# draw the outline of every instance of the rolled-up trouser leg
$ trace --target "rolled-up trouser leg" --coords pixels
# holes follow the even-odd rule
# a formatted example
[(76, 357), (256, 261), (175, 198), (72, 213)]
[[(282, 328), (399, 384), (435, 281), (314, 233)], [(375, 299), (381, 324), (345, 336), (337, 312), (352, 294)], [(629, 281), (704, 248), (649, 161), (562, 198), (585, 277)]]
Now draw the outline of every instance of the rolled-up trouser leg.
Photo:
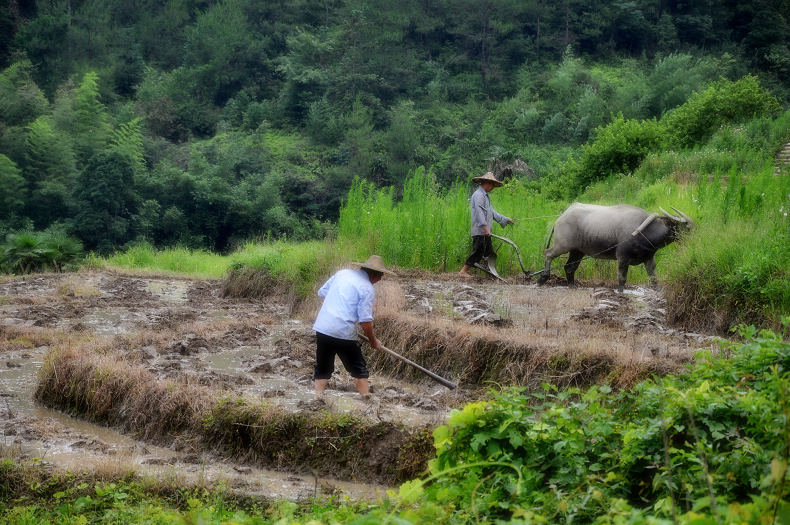
[(465, 265), (472, 266), (483, 258), (493, 254), (493, 246), (490, 236), (482, 235), (472, 236), (473, 242), (473, 253), (465, 260)]

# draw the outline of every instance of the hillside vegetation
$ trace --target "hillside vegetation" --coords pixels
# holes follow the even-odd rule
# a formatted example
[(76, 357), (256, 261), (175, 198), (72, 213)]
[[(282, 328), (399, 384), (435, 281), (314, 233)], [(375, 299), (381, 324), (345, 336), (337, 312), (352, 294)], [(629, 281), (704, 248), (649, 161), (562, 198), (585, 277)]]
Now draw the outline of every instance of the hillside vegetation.
[[(643, 1), (620, 3), (593, 1), (563, 3), (455, 0), (387, 3), (358, 0), (295, 1), (199, 0), (136, 3), (74, 0), (67, 2), (5, 2), (0, 8), (0, 23), (5, 28), (0, 44), (0, 233), (53, 229), (76, 237), (86, 250), (108, 253), (142, 239), (158, 247), (175, 245), (226, 252), (253, 238), (311, 239), (330, 234), (354, 176), (381, 187), (394, 185), (397, 198), (409, 173), (422, 165), (433, 173), (441, 188), (519, 159), (527, 164), (517, 178), (558, 179), (598, 129), (621, 117), (627, 123), (660, 118), (721, 78), (733, 81), (752, 73), (781, 100), (786, 100), (790, 35), (785, 2), (665, 4)], [(587, 182), (608, 170), (633, 170), (641, 152), (654, 146), (649, 130), (642, 129), (639, 150), (622, 159), (599, 159), (589, 150), (576, 178), (560, 185), (563, 195), (577, 195)], [(735, 104), (718, 122), (706, 121), (708, 106), (698, 106), (699, 125), (690, 114), (671, 142), (687, 147), (700, 140), (699, 132), (762, 108)]]

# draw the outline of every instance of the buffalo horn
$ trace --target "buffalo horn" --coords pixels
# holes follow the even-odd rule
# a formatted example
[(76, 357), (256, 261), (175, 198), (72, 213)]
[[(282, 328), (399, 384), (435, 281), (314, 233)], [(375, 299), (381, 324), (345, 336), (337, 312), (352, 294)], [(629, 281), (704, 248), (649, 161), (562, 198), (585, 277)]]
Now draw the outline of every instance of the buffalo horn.
[(693, 222), (688, 216), (678, 209), (674, 207), (671, 208), (678, 213), (682, 218), (684, 220), (681, 222), (686, 222), (692, 224), (693, 224)]
[(685, 222), (682, 218), (669, 214), (668, 212), (661, 207), (659, 207), (659, 209), (664, 215), (673, 220), (681, 222)]
[(648, 216), (637, 228), (632, 234), (632, 236), (635, 236), (642, 232), (642, 230), (648, 226), (658, 215), (658, 214), (653, 213)]

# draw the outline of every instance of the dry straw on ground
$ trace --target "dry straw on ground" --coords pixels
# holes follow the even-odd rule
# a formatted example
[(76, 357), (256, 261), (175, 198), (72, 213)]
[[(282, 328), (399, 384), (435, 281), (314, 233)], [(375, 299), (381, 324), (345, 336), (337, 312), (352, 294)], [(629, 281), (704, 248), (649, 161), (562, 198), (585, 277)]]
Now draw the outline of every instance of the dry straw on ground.
[[(522, 291), (506, 296), (505, 301), (509, 307), (528, 311), (506, 327), (470, 323), (440, 314), (416, 315), (404, 311), (403, 291), (397, 282), (383, 282), (378, 285), (375, 321), (377, 335), (389, 348), (443, 376), (469, 388), (483, 388), (494, 385), (539, 388), (542, 383), (550, 383), (562, 388), (571, 386), (582, 387), (603, 383), (620, 388), (627, 388), (653, 374), (661, 375), (678, 370), (692, 358), (693, 349), (677, 347), (678, 341), (654, 331), (630, 330), (602, 322), (573, 321), (571, 313), (583, 311), (591, 302), (589, 293), (574, 293), (564, 288), (556, 293), (526, 294)], [(385, 355), (370, 351), (371, 367), (378, 373), (417, 380), (423, 377), (418, 371)]]
[(373, 422), (351, 415), (306, 411), (293, 413), (264, 402), (228, 396), (205, 387), (178, 382), (158, 380), (148, 371), (128, 363), (119, 353), (100, 348), (80, 348), (79, 351), (63, 349), (51, 353), (40, 374), (36, 398), (44, 405), (61, 409), (96, 422), (120, 427), (143, 439), (158, 443), (172, 444), (221, 453), (232, 458), (265, 467), (301, 471), (310, 471), (343, 479), (392, 483), (412, 478), (424, 469), (432, 449), (429, 428), (410, 429), (390, 422)]

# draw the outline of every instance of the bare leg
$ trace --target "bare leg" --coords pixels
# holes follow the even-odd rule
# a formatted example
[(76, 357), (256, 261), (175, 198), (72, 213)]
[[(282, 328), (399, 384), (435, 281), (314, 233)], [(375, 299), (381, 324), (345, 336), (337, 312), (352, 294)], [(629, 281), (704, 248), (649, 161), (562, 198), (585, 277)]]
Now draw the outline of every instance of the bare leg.
[(367, 378), (355, 378), (355, 385), (360, 394), (364, 395), (369, 394), (369, 382)]
[(315, 397), (320, 398), (323, 394), (326, 388), (328, 383), (328, 379), (317, 379), (314, 381)]
[(470, 268), (470, 266), (466, 265), (464, 265), (462, 269), (459, 271), (458, 275), (462, 277), (469, 278), (473, 277), (472, 275), (467, 272)]

